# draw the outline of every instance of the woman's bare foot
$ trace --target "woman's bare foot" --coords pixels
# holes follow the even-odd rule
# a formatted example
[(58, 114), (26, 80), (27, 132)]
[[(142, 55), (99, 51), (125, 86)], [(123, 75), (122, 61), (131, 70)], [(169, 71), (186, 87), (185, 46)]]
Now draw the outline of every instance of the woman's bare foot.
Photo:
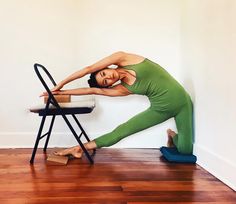
[(60, 156), (72, 155), (76, 158), (80, 158), (82, 157), (82, 153), (83, 153), (79, 146), (75, 146), (75, 147), (68, 148), (60, 151), (55, 151), (54, 154)]
[(168, 139), (167, 143), (167, 147), (175, 147), (174, 143), (173, 142), (173, 137), (177, 134), (175, 132), (170, 129), (167, 130)]
[[(81, 146), (76, 146), (69, 148), (59, 151), (55, 151), (54, 154), (57, 155), (61, 156), (72, 155), (76, 158), (81, 158), (83, 153), (83, 150), (79, 147)], [(92, 151), (97, 148), (97, 146), (95, 142), (96, 141), (89, 141), (91, 142), (84, 143), (84, 146), (88, 152)]]

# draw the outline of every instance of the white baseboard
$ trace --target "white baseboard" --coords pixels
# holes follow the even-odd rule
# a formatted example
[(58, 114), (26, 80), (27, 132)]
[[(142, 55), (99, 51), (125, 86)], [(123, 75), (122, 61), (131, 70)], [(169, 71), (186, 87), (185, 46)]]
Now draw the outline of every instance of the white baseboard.
[[(37, 134), (37, 132), (0, 132), (0, 136), (1, 140), (0, 148), (33, 148)], [(76, 143), (75, 139), (74, 138), (70, 132), (53, 132), (49, 142), (48, 147), (64, 147), (71, 146)], [(43, 147), (45, 142), (45, 138), (43, 138), (39, 143), (38, 147), (41, 148)]]
[[(154, 135), (152, 131), (148, 132), (147, 130), (145, 133), (138, 133), (134, 136), (128, 137), (116, 144), (111, 147), (114, 148), (158, 148), (161, 146), (165, 145), (166, 141), (165, 142), (166, 138), (160, 136)], [(33, 148), (37, 134), (37, 132), (0, 132), (0, 148)], [(69, 147), (78, 144), (71, 132), (52, 132), (52, 137), (51, 137), (49, 142), (48, 147)], [(105, 133), (101, 133), (95, 132), (97, 133), (91, 133), (90, 132), (89, 137), (91, 140), (101, 135)], [(45, 138), (41, 140), (38, 147), (41, 148), (45, 145), (44, 144)], [(83, 136), (82, 138), (82, 142), (86, 142), (85, 138)]]
[(202, 146), (195, 144), (194, 145), (194, 153), (197, 157), (197, 164), (204, 168), (206, 170), (220, 180), (231, 188), (235, 191), (236, 191), (236, 178), (235, 174), (236, 170), (236, 164), (220, 156), (210, 151), (206, 148)]

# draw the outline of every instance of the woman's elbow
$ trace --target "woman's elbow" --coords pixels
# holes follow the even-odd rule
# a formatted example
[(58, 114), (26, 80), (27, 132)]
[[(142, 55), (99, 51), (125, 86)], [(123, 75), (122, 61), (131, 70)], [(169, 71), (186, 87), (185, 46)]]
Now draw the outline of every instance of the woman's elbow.
[(120, 54), (121, 55), (126, 53), (123, 51), (118, 51), (114, 53)]
[(120, 58), (124, 57), (126, 53), (123, 51), (118, 51), (116, 52), (112, 55), (116, 55), (119, 59)]

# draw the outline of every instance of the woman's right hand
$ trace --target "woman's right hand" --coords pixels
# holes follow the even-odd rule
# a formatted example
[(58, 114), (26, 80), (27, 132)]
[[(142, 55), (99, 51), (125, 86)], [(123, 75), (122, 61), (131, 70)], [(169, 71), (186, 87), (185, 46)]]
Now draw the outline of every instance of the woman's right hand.
[[(51, 91), (53, 95), (55, 95), (59, 94), (60, 90), (63, 88), (64, 84), (62, 81), (55, 86), (55, 87), (50, 90)], [(43, 92), (40, 96), (40, 97), (47, 96), (48, 96), (48, 93), (47, 92)]]

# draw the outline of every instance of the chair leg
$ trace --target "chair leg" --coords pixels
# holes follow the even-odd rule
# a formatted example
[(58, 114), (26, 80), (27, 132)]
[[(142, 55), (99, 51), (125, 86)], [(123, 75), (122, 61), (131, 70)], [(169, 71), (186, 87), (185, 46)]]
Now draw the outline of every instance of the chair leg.
[(48, 133), (45, 143), (43, 151), (46, 152), (47, 148), (51, 133), (55, 118), (55, 115), (53, 115), (52, 118)]
[(84, 135), (87, 141), (90, 142), (90, 140), (88, 136), (84, 130), (82, 126), (79, 122), (75, 115), (73, 113), (72, 115), (73, 117), (79, 127)]
[(37, 136), (34, 147), (30, 161), (31, 164), (35, 163), (34, 162), (35, 155), (37, 150), (41, 135), (43, 128), (45, 122), (46, 116), (43, 116), (41, 122), (39, 130)]
[[(90, 143), (90, 140), (87, 134), (80, 123), (77, 118), (73, 113), (72, 116), (79, 127), (85, 137), (88, 143), (89, 141)], [(92, 155), (93, 157), (95, 155), (96, 151), (96, 149), (94, 149)]]
[(86, 156), (92, 165), (94, 162), (90, 155), (84, 146), (77, 134), (72, 126), (69, 121), (67, 117), (63, 114), (62, 115), (62, 116), (68, 126), (73, 134), (77, 141), (81, 147)]
[(83, 144), (77, 135), (74, 135), (76, 139), (81, 147), (87, 158), (90, 162), (92, 164), (94, 164), (94, 162), (91, 156), (87, 150), (84, 146)]

